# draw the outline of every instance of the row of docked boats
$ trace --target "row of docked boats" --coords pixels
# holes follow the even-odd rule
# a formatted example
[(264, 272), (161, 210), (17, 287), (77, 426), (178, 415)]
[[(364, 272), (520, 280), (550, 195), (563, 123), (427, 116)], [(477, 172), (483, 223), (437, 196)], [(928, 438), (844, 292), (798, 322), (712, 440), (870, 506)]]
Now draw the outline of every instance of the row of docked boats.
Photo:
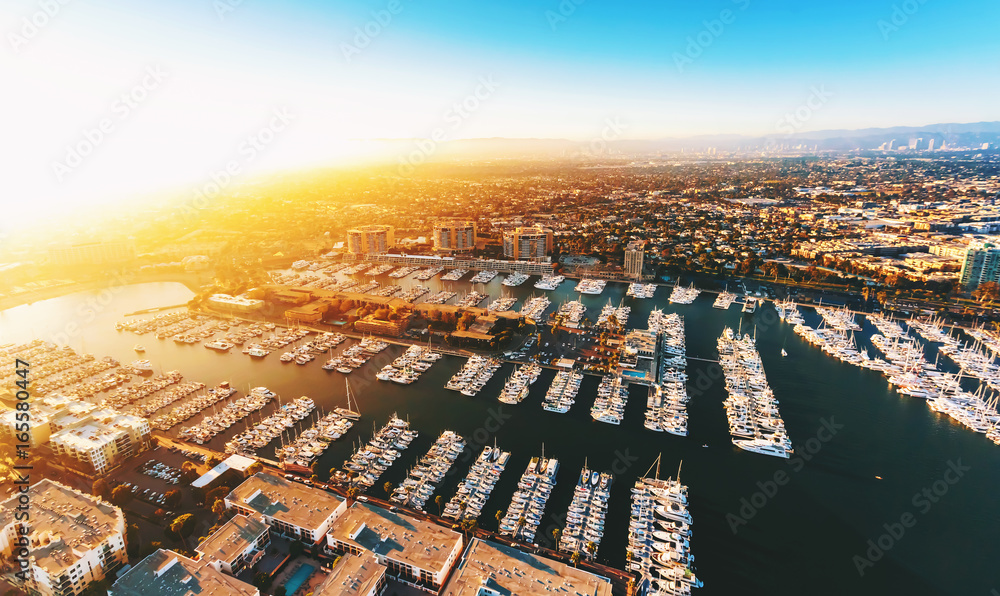
[(335, 370), (343, 374), (348, 374), (367, 363), (372, 357), (388, 348), (390, 344), (384, 341), (371, 337), (366, 337), (343, 351), (340, 355), (332, 357), (321, 367), (325, 370)]
[(604, 534), (606, 516), (612, 478), (611, 474), (589, 469), (585, 463), (580, 475), (566, 518), (566, 525), (559, 536), (559, 550), (570, 553), (578, 553), (583, 557), (594, 558)]
[(330, 412), (316, 419), (313, 425), (308, 429), (298, 434), (291, 443), (285, 444), (276, 450), (276, 455), (284, 469), (311, 473), (313, 461), (326, 451), (330, 443), (339, 439), (353, 427), (354, 421), (336, 412)]
[(505, 286), (512, 287), (516, 287), (521, 285), (528, 280), (530, 276), (521, 272), (514, 272), (505, 278), (502, 283)]
[(393, 265), (386, 264), (382, 264), (373, 267), (369, 269), (365, 273), (365, 275), (370, 276), (375, 276), (382, 275), (388, 273), (394, 269)]
[(537, 380), (541, 372), (541, 366), (535, 363), (527, 363), (517, 368), (508, 379), (498, 398), (500, 402), (512, 405), (520, 403), (527, 395), (529, 391), (529, 386)]
[(362, 262), (341, 272), (344, 275), (354, 275), (366, 271), (374, 265), (366, 262)]
[(405, 450), (418, 435), (417, 430), (411, 430), (408, 422), (393, 414), (388, 422), (372, 436), (368, 444), (356, 451), (343, 465), (343, 471), (334, 475), (334, 480), (357, 485), (366, 489), (372, 487), (378, 479), (400, 455), (400, 451)]
[(688, 508), (688, 488), (677, 479), (659, 479), (658, 474), (653, 478), (645, 477), (638, 479), (632, 489), (631, 510), (628, 548), (629, 570), (638, 574), (637, 593), (647, 596), (689, 596), (692, 589), (703, 585), (694, 574), (694, 557), (690, 549), (691, 527), (693, 520)]
[(845, 307), (841, 308), (833, 308), (817, 306), (815, 310), (823, 319), (829, 327), (839, 331), (860, 331), (861, 327), (855, 320), (854, 313)]
[(783, 421), (778, 410), (778, 402), (767, 382), (762, 363), (753, 338), (749, 334), (737, 335), (727, 326), (718, 341), (719, 360), (725, 376), (725, 385), (728, 395), (724, 403), (734, 445), (742, 449), (756, 453), (786, 458), (793, 452), (791, 441), (786, 434)]
[(657, 284), (630, 283), (627, 290), (626, 295), (629, 297), (640, 299), (649, 299), (653, 297), (657, 288)]
[(443, 516), (456, 520), (477, 519), (480, 515), (510, 457), (510, 452), (503, 452), (495, 446), (485, 446), (482, 451), (457, 489), (456, 493), (444, 507)]
[(168, 389), (160, 394), (133, 405), (126, 409), (125, 413), (142, 417), (147, 418), (156, 412), (192, 394), (205, 388), (205, 384), (196, 381), (181, 383)]
[(720, 292), (713, 303), (713, 308), (724, 310), (729, 309), (731, 305), (737, 300), (737, 294), (724, 290), (726, 291)]
[(497, 276), (499, 272), (495, 270), (482, 270), (470, 279), (470, 283), (487, 283), (493, 280)]
[(681, 287), (678, 282), (674, 287), (669, 298), (669, 303), (688, 305), (694, 302), (701, 291), (695, 287), (693, 283), (688, 287)]
[(224, 381), (215, 387), (209, 389), (205, 394), (195, 396), (190, 400), (172, 408), (167, 412), (156, 416), (149, 421), (151, 427), (158, 430), (166, 431), (180, 423), (188, 420), (201, 412), (208, 407), (232, 396), (237, 391), (230, 386), (229, 382)]
[(564, 282), (566, 278), (561, 275), (547, 275), (540, 278), (533, 286), (537, 289), (549, 291), (556, 290), (560, 284)]
[(420, 281), (426, 281), (439, 274), (444, 271), (444, 267), (436, 267), (430, 268), (422, 269), (413, 275), (413, 279)]
[(370, 295), (380, 297), (390, 297), (395, 295), (403, 291), (402, 286), (396, 285), (383, 285), (370, 292)]
[(144, 399), (165, 388), (178, 383), (182, 380), (182, 374), (178, 371), (170, 371), (161, 375), (143, 380), (138, 384), (123, 386), (110, 393), (101, 403), (102, 406), (110, 406), (116, 408), (123, 408)]
[(388, 274), (389, 278), (401, 279), (419, 270), (419, 267), (411, 266), (404, 266)]
[(426, 294), (430, 293), (430, 287), (419, 285), (414, 285), (397, 296), (399, 299), (411, 304)]
[(579, 372), (571, 370), (560, 370), (553, 379), (543, 401), (543, 409), (550, 412), (561, 413), (566, 413), (575, 402), (575, 398), (580, 388), (584, 375)]
[(458, 372), (446, 383), (445, 388), (451, 390), (458, 391), (467, 396), (471, 397), (477, 395), (500, 367), (501, 362), (494, 358), (489, 358), (477, 355), (472, 355)]
[(252, 389), (248, 395), (230, 402), (218, 412), (206, 417), (198, 423), (189, 427), (182, 428), (178, 435), (179, 439), (201, 444), (210, 440), (217, 435), (225, 431), (254, 412), (258, 411), (264, 407), (277, 395), (265, 387), (257, 387)]
[(631, 307), (620, 304), (616, 307), (610, 300), (602, 309), (596, 322), (596, 326), (601, 326), (619, 329), (626, 327), (631, 310)]
[(529, 319), (536, 320), (540, 320), (552, 302), (544, 295), (542, 296), (533, 297), (524, 302), (519, 313)]
[(463, 296), (456, 304), (458, 307), (463, 308), (476, 307), (489, 298), (489, 295), (473, 290)]
[(264, 447), (272, 441), (282, 435), (285, 431), (294, 427), (296, 423), (310, 415), (315, 407), (314, 400), (303, 395), (289, 403), (280, 405), (277, 410), (248, 429), (234, 436), (225, 446), (226, 453), (234, 453), (255, 454), (256, 450)]
[(446, 281), (457, 281), (470, 271), (466, 269), (452, 269), (447, 273), (441, 276), (441, 280)]
[(443, 356), (439, 353), (433, 351), (428, 347), (417, 345), (411, 345), (402, 354), (376, 374), (376, 378), (381, 381), (389, 381), (401, 384), (410, 384), (417, 380), (421, 374), (429, 369), (433, 364)]
[(591, 417), (595, 420), (615, 425), (619, 425), (624, 417), (624, 413), (628, 398), (628, 389), (621, 376), (616, 374), (603, 376), (598, 388), (598, 394), (591, 409)]
[(498, 312), (510, 311), (511, 309), (517, 301), (517, 298), (512, 296), (501, 296), (491, 302), (487, 308), (489, 311)]
[(391, 494), (390, 501), (399, 505), (408, 506), (422, 511), (436, 488), (437, 484), (443, 479), (465, 447), (466, 443), (463, 437), (452, 431), (446, 429), (438, 438), (429, 450), (410, 471), (407, 477)]
[(560, 319), (563, 325), (573, 328), (577, 328), (586, 314), (586, 307), (579, 301), (565, 301), (560, 306), (555, 316)]
[(532, 457), (518, 484), (518, 490), (514, 493), (511, 503), (499, 523), (499, 530), (501, 534), (529, 543), (533, 542), (547, 502), (556, 483), (555, 479), (559, 463), (557, 459)]
[(427, 297), (424, 302), (428, 304), (444, 304), (455, 297), (457, 293), (453, 291), (446, 290), (442, 290)]
[(601, 279), (583, 278), (576, 284), (574, 291), (582, 294), (597, 295), (603, 293), (607, 283), (606, 281)]
[(790, 324), (796, 325), (799, 324), (804, 324), (804, 319), (796, 303), (793, 299), (789, 298), (785, 300), (775, 302), (775, 306), (777, 310), (780, 319)]
[(660, 353), (660, 368), (658, 381), (650, 390), (647, 400), (644, 427), (657, 432), (666, 432), (680, 436), (686, 436), (688, 419), (687, 406), (689, 399), (686, 389), (687, 376), (685, 371), (686, 365), (686, 353), (684, 323), (683, 317), (675, 313), (665, 315), (660, 311), (655, 311), (650, 315), (649, 330), (657, 334)]

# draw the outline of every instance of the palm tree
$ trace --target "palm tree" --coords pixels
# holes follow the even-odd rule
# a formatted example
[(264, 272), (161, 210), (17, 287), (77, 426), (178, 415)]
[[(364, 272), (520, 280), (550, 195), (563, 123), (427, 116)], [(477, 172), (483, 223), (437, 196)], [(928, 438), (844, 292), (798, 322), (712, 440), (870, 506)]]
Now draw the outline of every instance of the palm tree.
[(571, 554), (570, 559), (575, 568), (575, 566), (577, 566), (581, 558), (580, 554), (577, 550)]
[(588, 541), (585, 546), (586, 551), (593, 557), (596, 553), (597, 549), (597, 544), (592, 541)]
[(498, 522), (502, 519), (504, 515), (502, 510), (497, 510), (495, 514), (495, 517)]
[(557, 546), (556, 548), (558, 548), (558, 544), (561, 536), (561, 530), (558, 528), (553, 528), (551, 532), (552, 537), (555, 542)]
[(439, 509), (439, 516), (440, 516), (442, 512), (442, 508), (443, 498), (440, 494), (435, 497), (435, 503), (438, 505)]
[(462, 519), (461, 528), (467, 541), (469, 532), (473, 532), (474, 533), (477, 527), (477, 523), (476, 519), (472, 518)]
[(348, 503), (353, 502), (356, 498), (360, 492), (359, 487), (355, 486), (351, 486), (347, 491)]
[(392, 491), (392, 483), (388, 481), (384, 483), (383, 487), (387, 495), (390, 495)]

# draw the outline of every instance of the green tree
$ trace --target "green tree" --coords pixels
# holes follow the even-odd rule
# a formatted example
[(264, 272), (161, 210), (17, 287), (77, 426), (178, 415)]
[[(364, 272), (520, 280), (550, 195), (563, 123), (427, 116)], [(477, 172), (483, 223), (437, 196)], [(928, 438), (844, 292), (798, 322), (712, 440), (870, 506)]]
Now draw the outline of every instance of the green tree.
[(573, 567), (577, 566), (580, 561), (581, 557), (580, 552), (576, 551), (572, 553), (570, 558), (572, 563), (575, 566)]
[(212, 506), (211, 511), (215, 514), (221, 518), (221, 517), (226, 510), (227, 509), (225, 503), (222, 499), (216, 499)]
[(437, 505), (439, 509), (439, 516), (441, 515), (443, 506), (443, 497), (442, 495), (439, 495), (435, 496), (435, 502)]
[(176, 489), (173, 489), (166, 492), (164, 496), (164, 503), (167, 508), (172, 509), (177, 509), (181, 502), (182, 495), (180, 491)]
[(111, 501), (115, 506), (123, 507), (132, 500), (133, 495), (129, 487), (120, 484), (111, 491)]
[(258, 461), (256, 461), (247, 468), (248, 475), (254, 475), (262, 471), (263, 471), (263, 465)]
[(387, 495), (391, 495), (393, 487), (392, 483), (387, 481), (383, 484), (383, 488), (386, 494)]
[(92, 483), (92, 494), (104, 500), (108, 500), (111, 493), (110, 487), (105, 479), (99, 478)]
[(180, 538), (185, 547), (187, 547), (186, 539), (193, 534), (196, 524), (196, 520), (192, 514), (182, 514), (174, 519), (169, 528), (172, 532)]

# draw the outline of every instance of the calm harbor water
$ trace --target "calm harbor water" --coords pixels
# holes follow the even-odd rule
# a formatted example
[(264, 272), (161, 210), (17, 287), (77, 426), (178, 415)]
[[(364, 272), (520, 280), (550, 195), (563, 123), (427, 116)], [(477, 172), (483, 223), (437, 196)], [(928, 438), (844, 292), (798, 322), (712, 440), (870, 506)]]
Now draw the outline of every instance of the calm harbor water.
[[(600, 561), (624, 568), (631, 484), (662, 453), (661, 475), (674, 475), (683, 459), (682, 481), (689, 485), (697, 575), (706, 583), (698, 594), (984, 594), (1000, 586), (992, 563), (999, 554), (1000, 518), (994, 503), (1000, 488), (1000, 471), (995, 464), (1000, 447), (930, 411), (922, 401), (897, 395), (880, 374), (838, 362), (800, 340), (768, 305), (752, 317), (711, 308), (713, 295), (703, 295), (691, 306), (668, 305), (669, 288), (660, 287), (654, 300), (624, 300), (633, 308), (629, 326), (643, 328), (653, 306), (685, 315), (688, 356), (715, 360), (716, 341), (725, 326), (755, 331), (762, 360), (797, 454), (790, 461), (739, 451), (730, 442), (723, 404), (725, 390), (717, 365), (695, 360), (689, 361), (689, 437), (680, 437), (644, 430), (645, 388), (633, 387), (622, 426), (594, 422), (588, 415), (599, 379), (588, 376), (569, 414), (546, 413), (539, 404), (555, 371), (545, 370), (524, 402), (516, 406), (501, 405), (496, 398), (513, 365), (506, 364), (478, 396), (470, 398), (442, 387), (465, 360), (447, 355), (411, 386), (374, 381), (374, 373), (402, 350), (394, 346), (349, 376), (364, 417), (347, 436), (332, 445), (315, 466), (321, 478), (351, 454), (354, 443), (369, 439), (373, 425), (381, 426), (394, 411), (409, 420), (420, 436), (371, 491), (382, 496), (381, 482), (399, 483), (440, 432), (448, 428), (464, 435), (470, 445), (436, 493), (448, 500), (483, 445), (494, 443), (513, 454), (479, 521), (483, 528), (496, 529), (495, 511), (505, 510), (529, 459), (542, 453), (561, 460), (557, 483), (536, 538), (541, 545), (562, 520), (582, 465), (615, 473), (606, 530), (598, 555)], [(143, 284), (110, 291), (76, 294), (0, 312), (0, 344), (38, 338), (68, 344), (77, 350), (126, 362), (136, 359), (132, 346), (141, 342), (158, 372), (179, 369), (187, 380), (199, 380), (210, 386), (227, 379), (244, 393), (249, 386), (266, 385), (287, 400), (307, 394), (325, 409), (344, 404), (344, 376), (321, 369), (322, 357), (305, 366), (279, 363), (277, 353), (256, 361), (234, 349), (231, 354), (113, 330), (124, 314), (145, 308), (183, 303), (192, 293), (178, 284)], [(625, 285), (609, 284), (603, 295), (582, 297), (593, 320), (602, 304), (624, 298)], [(534, 276), (520, 288), (503, 288), (499, 277), (485, 287), (493, 298), (506, 290), (522, 300), (533, 293)], [(859, 572), (858, 561), (879, 538), (885, 554)], [(571, 279), (549, 294), (554, 303), (575, 296)], [(942, 482), (950, 464), (969, 468), (953, 486)], [(882, 537), (908, 513), (916, 520), (897, 537)], [(858, 339), (874, 353), (866, 339), (874, 330), (868, 323)], [(219, 449), (241, 424), (210, 444)], [(806, 309), (806, 322), (815, 326), (819, 316)], [(455, 291), (467, 291), (469, 283), (450, 284)], [(435, 291), (443, 286), (437, 278), (426, 283)], [(271, 456), (273, 444), (260, 453)]]

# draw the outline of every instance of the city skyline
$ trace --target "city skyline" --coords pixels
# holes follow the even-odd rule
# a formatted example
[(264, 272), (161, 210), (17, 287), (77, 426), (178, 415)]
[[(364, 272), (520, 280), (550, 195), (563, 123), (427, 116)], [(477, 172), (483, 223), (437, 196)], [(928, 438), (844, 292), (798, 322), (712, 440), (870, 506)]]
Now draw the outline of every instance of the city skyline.
[[(185, 6), (134, 5), (115, 0), (42, 6), (25, 0), (10, 7), (3, 19), (12, 87), (21, 90), (7, 99), (18, 117), (11, 130), (22, 146), (10, 157), (12, 175), (4, 191), (39, 206), (62, 210), (84, 201), (102, 205), (125, 197), (199, 185), (234, 160), (240, 179), (279, 170), (405, 159), (410, 150), (364, 141), (378, 139), (446, 141), (489, 138), (567, 139), (574, 141), (680, 138), (704, 135), (744, 135), (782, 138), (804, 131), (998, 120), (993, 102), (997, 49), (988, 26), (997, 7), (969, 1), (944, 5), (914, 1), (886, 5), (857, 2), (820, 6), (732, 0), (674, 5), (640, 2), (612, 6), (591, 2), (515, 2), (476, 8), (455, 3), (413, 4), (400, 0), (332, 7), (313, 2), (276, 3), (218, 0)], [(959, 92), (973, 81), (977, 92)], [(38, 217), (37, 207), (22, 214)], [(962, 44), (950, 43), (960, 31)]]

